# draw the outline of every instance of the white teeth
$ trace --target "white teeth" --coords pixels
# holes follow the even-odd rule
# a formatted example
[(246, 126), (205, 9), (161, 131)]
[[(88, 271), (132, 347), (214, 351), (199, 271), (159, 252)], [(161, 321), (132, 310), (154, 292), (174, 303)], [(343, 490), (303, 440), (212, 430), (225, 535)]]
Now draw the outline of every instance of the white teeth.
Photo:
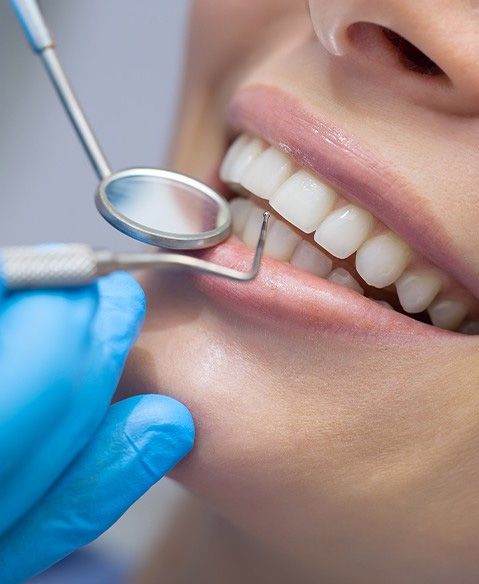
[[(479, 335), (479, 320), (465, 320), (469, 310), (469, 302), (444, 298), (443, 287), (445, 276), (433, 266), (421, 268), (408, 267), (411, 262), (412, 251), (405, 242), (389, 230), (377, 235), (380, 229), (371, 213), (346, 201), (316, 176), (305, 169), (299, 169), (287, 155), (258, 138), (243, 134), (231, 145), (221, 166), (220, 178), (242, 195), (249, 193), (269, 201), (269, 205), (286, 221), (271, 219), (265, 246), (265, 254), (281, 261), (289, 261), (291, 266), (364, 294), (361, 284), (347, 270), (340, 268), (333, 269), (333, 260), (320, 247), (342, 261), (356, 253), (355, 263), (358, 275), (370, 286), (381, 289), (395, 284), (397, 297), (393, 302), (397, 308), (397, 298), (405, 313), (418, 314), (428, 310), (432, 324), (443, 329), (459, 330), (465, 334)], [(230, 202), (234, 233), (240, 237), (248, 247), (256, 248), (263, 219), (264, 210), (255, 206), (254, 200), (239, 197)], [(315, 245), (302, 239), (292, 226), (306, 234), (314, 234)], [(375, 301), (388, 308), (395, 310), (388, 302)]]
[(364, 290), (359, 284), (345, 269), (341, 268), (337, 268), (330, 273), (327, 279), (332, 282), (336, 283), (342, 286), (353, 290), (357, 292), (362, 295), (364, 295)]
[(232, 145), (225, 159), (220, 172), (220, 177), (223, 182), (230, 184), (239, 184), (243, 176), (248, 168), (259, 155), (264, 151), (267, 146), (265, 142), (258, 138), (249, 138), (244, 134)]
[(317, 228), (333, 207), (337, 197), (334, 191), (322, 183), (310, 173), (301, 169), (288, 179), (271, 198), (270, 204), (279, 214), (296, 227), (306, 233), (311, 233)]
[(252, 248), (255, 248), (258, 242), (260, 231), (263, 221), (264, 210), (257, 207), (253, 206), (247, 218), (242, 237), (243, 242), (248, 246)]
[(399, 300), (404, 310), (409, 313), (416, 314), (425, 311), (440, 291), (442, 284), (441, 277), (435, 270), (423, 270), (411, 271), (407, 270), (396, 282), (396, 287)]
[(356, 257), (356, 267), (359, 274), (368, 284), (377, 288), (383, 288), (395, 282), (403, 273), (409, 262), (411, 253), (408, 245), (390, 231), (383, 234), (369, 239), (359, 250)]
[(460, 327), (459, 331), (464, 334), (471, 335), (479, 335), (479, 321), (469, 321), (465, 323)]
[(300, 236), (295, 233), (294, 231), (281, 221), (274, 220), (269, 229), (264, 250), (267, 255), (281, 261), (289, 261), (301, 240)]
[(374, 222), (373, 216), (368, 212), (354, 205), (349, 205), (331, 213), (323, 222), (319, 227), (315, 234), (314, 238), (316, 242), (334, 256), (340, 259), (344, 259), (356, 252), (366, 239)]
[(244, 174), (241, 178), (240, 183), (245, 189), (257, 196), (264, 199), (269, 199), (282, 184), (286, 181), (293, 171), (293, 164), (287, 155), (281, 152), (274, 147), (270, 147), (256, 158), (248, 167)]
[(243, 150), (248, 144), (252, 140), (247, 134), (242, 134), (230, 147), (222, 163), (220, 170), (220, 179), (224, 182), (230, 182), (233, 174), (233, 168), (238, 158)]
[(325, 278), (332, 270), (333, 263), (331, 259), (310, 243), (303, 241), (297, 247), (290, 261), (292, 265), (302, 270), (316, 275), (320, 277)]
[(466, 317), (468, 310), (466, 306), (461, 302), (453, 300), (441, 299), (436, 301), (429, 307), (428, 311), (433, 324), (438, 327), (449, 330), (457, 330)]
[(252, 208), (253, 208), (253, 204), (247, 199), (243, 198), (236, 198), (230, 202), (230, 206), (232, 214), (233, 224), (233, 232), (237, 235), (243, 234), (247, 220)]

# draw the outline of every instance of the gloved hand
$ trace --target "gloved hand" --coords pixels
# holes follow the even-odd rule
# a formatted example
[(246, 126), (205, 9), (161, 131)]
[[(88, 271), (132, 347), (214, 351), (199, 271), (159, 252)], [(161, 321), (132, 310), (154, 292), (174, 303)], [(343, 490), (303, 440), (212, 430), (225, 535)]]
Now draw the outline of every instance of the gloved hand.
[(5, 584), (22, 582), (94, 539), (115, 522), (132, 503), (189, 452), (195, 439), (191, 416), (185, 407), (171, 399), (154, 395), (132, 398), (110, 406), (126, 357), (142, 323), (144, 311), (144, 296), (138, 284), (127, 274), (116, 273), (87, 288), (68, 291), (41, 291), (7, 294), (0, 288), (0, 583)]

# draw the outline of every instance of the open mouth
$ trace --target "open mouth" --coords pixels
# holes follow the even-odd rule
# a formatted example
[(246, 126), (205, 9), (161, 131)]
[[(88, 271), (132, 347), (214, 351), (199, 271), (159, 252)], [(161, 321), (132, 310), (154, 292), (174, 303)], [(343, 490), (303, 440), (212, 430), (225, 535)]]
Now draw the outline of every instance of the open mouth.
[(230, 147), (222, 163), (220, 178), (238, 196), (230, 201), (235, 233), (248, 247), (255, 248), (264, 210), (269, 210), (273, 216), (265, 249), (266, 255), (322, 279), (335, 283), (386, 307), (418, 320), (440, 328), (472, 335), (479, 334), (478, 300), (447, 273), (426, 259), (408, 242), (400, 237), (369, 211), (350, 200), (344, 192), (334, 188), (323, 177), (300, 165), (285, 151), (250, 133), (241, 133)]

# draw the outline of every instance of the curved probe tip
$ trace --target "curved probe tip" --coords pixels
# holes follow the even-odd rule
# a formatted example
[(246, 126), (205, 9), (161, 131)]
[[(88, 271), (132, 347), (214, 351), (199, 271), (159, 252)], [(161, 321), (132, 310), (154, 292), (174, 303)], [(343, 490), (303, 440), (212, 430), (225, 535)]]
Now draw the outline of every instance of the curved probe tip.
[(268, 225), (271, 215), (267, 210), (263, 214), (263, 220), (262, 224), (259, 238), (255, 253), (252, 269), (250, 273), (250, 279), (254, 279), (258, 274), (263, 256), (267, 233)]

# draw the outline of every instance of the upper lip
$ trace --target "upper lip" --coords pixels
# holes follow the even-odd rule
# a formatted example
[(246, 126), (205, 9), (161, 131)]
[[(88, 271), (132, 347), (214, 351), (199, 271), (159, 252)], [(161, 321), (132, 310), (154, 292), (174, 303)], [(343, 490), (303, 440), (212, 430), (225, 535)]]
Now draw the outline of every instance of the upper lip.
[(466, 258), (456, 248), (438, 218), (410, 184), (386, 163), (346, 132), (309, 111), (296, 99), (276, 88), (262, 85), (241, 88), (231, 101), (228, 116), (230, 125), (237, 131), (246, 131), (260, 136), (272, 144), (286, 151), (301, 167), (310, 168), (334, 187), (371, 212), (392, 230), (410, 243), (412, 247), (479, 297), (479, 278), (467, 265)]

